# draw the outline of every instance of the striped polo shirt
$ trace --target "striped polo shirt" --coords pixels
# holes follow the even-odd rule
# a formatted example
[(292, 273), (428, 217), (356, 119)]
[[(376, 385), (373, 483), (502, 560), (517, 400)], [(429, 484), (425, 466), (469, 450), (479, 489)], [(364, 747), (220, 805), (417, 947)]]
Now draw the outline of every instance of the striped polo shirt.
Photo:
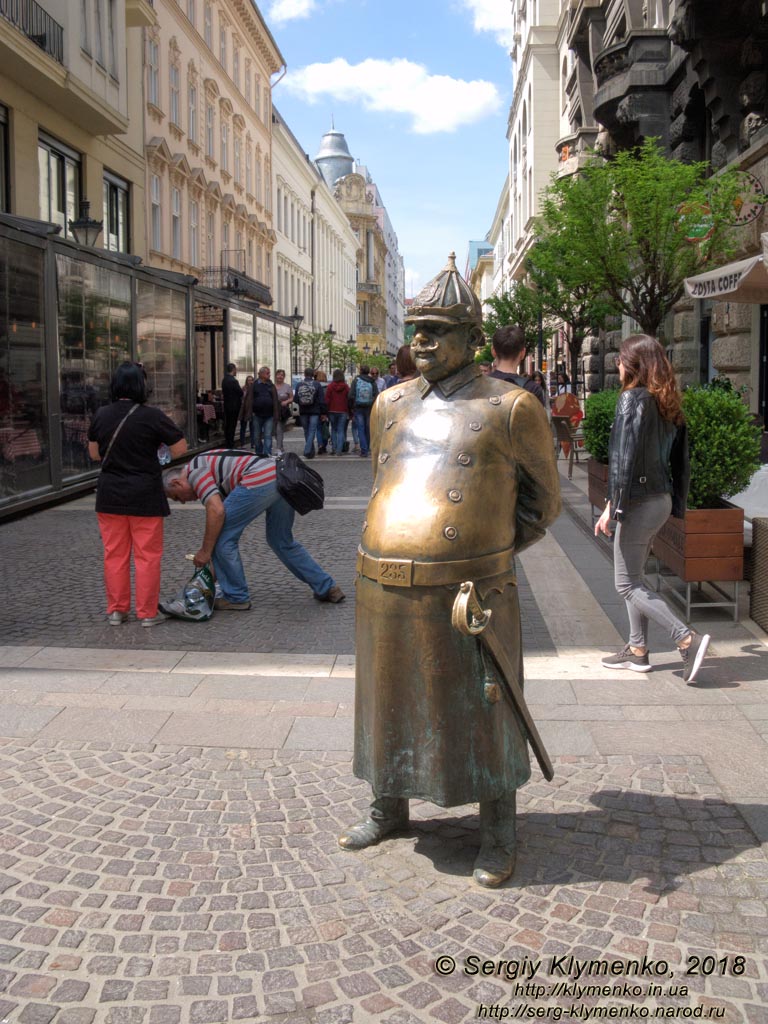
[(217, 494), (224, 498), (238, 486), (254, 488), (269, 484), (276, 479), (276, 466), (275, 459), (270, 457), (260, 457), (246, 452), (234, 454), (228, 448), (206, 452), (191, 459), (187, 466), (187, 479), (199, 500), (204, 503), (213, 495)]

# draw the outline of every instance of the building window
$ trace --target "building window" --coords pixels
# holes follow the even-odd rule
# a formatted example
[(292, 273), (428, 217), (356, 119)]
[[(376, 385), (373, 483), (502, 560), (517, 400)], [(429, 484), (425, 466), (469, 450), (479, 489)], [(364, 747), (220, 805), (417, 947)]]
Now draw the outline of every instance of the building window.
[(246, 253), (246, 272), (249, 276), (253, 277), (253, 244), (251, 239), (248, 239)]
[(259, 117), (260, 115), (260, 92), (261, 88), (259, 79), (256, 77), (254, 84), (254, 110)]
[(255, 198), (258, 203), (262, 203), (262, 166), (260, 153), (257, 151), (256, 155), (255, 170)]
[(248, 194), (252, 194), (252, 151), (250, 143), (246, 143), (245, 162), (246, 186), (246, 191)]
[(230, 234), (230, 226), (228, 221), (223, 223), (222, 236), (222, 248), (228, 256)]
[(157, 251), (161, 251), (162, 247), (161, 196), (161, 185), (159, 176), (153, 174), (151, 177), (151, 245), (153, 250)]
[(228, 125), (222, 118), (221, 129), (221, 159), (220, 159), (222, 171), (228, 172), (229, 168), (228, 161)]
[(213, 105), (209, 104), (206, 107), (206, 156), (214, 160), (214, 110)]
[(147, 94), (148, 102), (159, 108), (159, 46), (157, 42), (150, 39), (148, 43), (148, 73)]
[(194, 26), (196, 22), (196, 0), (187, 0), (187, 14), (189, 22)]
[(62, 237), (71, 237), (68, 221), (77, 219), (79, 214), (80, 188), (80, 155), (52, 139), (40, 137), (38, 149), (40, 214), (42, 220), (57, 224), (62, 228)]
[(264, 164), (264, 205), (267, 210), (271, 212), (271, 204), (272, 200), (271, 193), (271, 178), (270, 163), (268, 159), (265, 159)]
[(206, 4), (204, 10), (204, 36), (205, 42), (209, 49), (212, 49), (212, 9), (210, 4)]
[(195, 85), (190, 85), (188, 91), (188, 134), (190, 142), (197, 143), (198, 138), (197, 127), (197, 91)]
[(103, 0), (95, 0), (94, 9), (95, 16), (94, 21), (95, 50), (94, 57), (103, 68), (104, 64), (103, 37), (103, 23), (102, 4)]
[(239, 48), (233, 45), (233, 68), (232, 77), (235, 85), (239, 90), (240, 86), (240, 77), (239, 73), (240, 69), (240, 59)]
[(111, 174), (105, 172), (103, 182), (103, 244), (106, 249), (112, 251), (129, 252), (128, 234), (129, 216), (129, 186), (127, 182)]
[(241, 231), (237, 231), (236, 234), (235, 249), (238, 254), (243, 251), (243, 236)]
[(233, 143), (234, 149), (234, 153), (233, 157), (234, 161), (234, 180), (236, 184), (241, 184), (241, 144), (240, 139), (236, 136)]
[(246, 64), (244, 87), (244, 97), (247, 105), (250, 106), (251, 98), (251, 74), (247, 61)]
[(197, 267), (199, 255), (198, 229), (199, 215), (199, 205), (197, 201), (191, 201), (189, 211), (190, 230), (189, 231), (189, 263)]
[(169, 99), (169, 120), (172, 125), (180, 126), (179, 94), (180, 72), (178, 66), (170, 66), (169, 79), (170, 94)]
[(9, 208), (8, 199), (8, 111), (4, 106), (0, 105), (0, 211), (8, 212)]
[(226, 71), (227, 61), (227, 46), (226, 27), (223, 25), (220, 26), (219, 57), (222, 66)]
[(115, 45), (116, 32), (115, 29), (115, 0), (106, 0), (107, 34), (108, 56), (108, 70), (113, 78), (117, 79), (117, 63)]
[(181, 259), (181, 193), (179, 189), (174, 187), (172, 190), (172, 257), (175, 259)]
[(215, 222), (213, 213), (208, 213), (206, 224), (206, 258), (208, 267), (213, 267), (215, 264), (214, 255), (215, 233)]
[(89, 0), (80, 0), (80, 16), (81, 20), (80, 31), (81, 36), (80, 41), (81, 47), (83, 51), (90, 55), (89, 26)]

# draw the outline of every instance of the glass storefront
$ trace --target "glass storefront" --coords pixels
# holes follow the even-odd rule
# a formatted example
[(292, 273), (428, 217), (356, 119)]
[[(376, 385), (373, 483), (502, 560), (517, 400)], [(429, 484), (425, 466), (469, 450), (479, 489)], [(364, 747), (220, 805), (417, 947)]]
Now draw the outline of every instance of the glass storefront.
[(46, 375), (43, 288), (44, 250), (0, 237), (0, 506), (14, 496), (48, 486), (51, 480), (49, 440), (45, 388)]
[(276, 368), (274, 364), (274, 324), (270, 321), (259, 319), (257, 321), (256, 346), (256, 361), (258, 366), (264, 365), (269, 366), (272, 371), (272, 377), (274, 380), (274, 372)]
[(280, 369), (284, 369), (289, 380), (291, 376), (291, 329), (287, 324), (277, 323), (274, 325), (276, 333), (276, 350), (277, 354), (275, 370)]
[(131, 277), (104, 266), (90, 263), (57, 253), (58, 315), (61, 425), (62, 429), (62, 472), (65, 479), (93, 469), (87, 448), (87, 431), (92, 414), (101, 406), (109, 402), (109, 385), (113, 372), (120, 363), (131, 358)]
[(64, 495), (70, 496), (93, 489), (100, 467), (88, 458), (88, 431), (93, 414), (109, 401), (109, 382), (120, 363), (135, 358), (147, 371), (150, 403), (164, 410), (187, 436), (191, 449), (222, 444), (223, 412), (220, 386), (226, 361), (235, 361), (241, 382), (261, 365), (290, 369), (290, 325), (279, 321), (269, 310), (255, 310), (217, 290), (197, 287), (193, 278), (140, 266), (133, 256), (84, 249), (51, 233), (46, 224), (30, 227), (30, 221), (0, 212), (0, 519)]
[(137, 320), (138, 358), (146, 370), (150, 392), (149, 403), (162, 409), (186, 434), (189, 408), (186, 314), (186, 296), (183, 292), (139, 279), (137, 286)]
[(253, 325), (254, 316), (232, 308), (230, 312), (229, 350), (229, 360), (237, 365), (237, 377), (242, 386), (248, 375), (255, 375), (254, 360)]

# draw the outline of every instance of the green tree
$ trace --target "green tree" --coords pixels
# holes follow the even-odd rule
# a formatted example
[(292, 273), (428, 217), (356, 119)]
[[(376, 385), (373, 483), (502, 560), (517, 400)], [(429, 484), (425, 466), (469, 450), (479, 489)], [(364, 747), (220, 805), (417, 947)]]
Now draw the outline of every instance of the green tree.
[(517, 282), (511, 291), (486, 299), (484, 304), (491, 309), (483, 323), (484, 334), (490, 343), (494, 332), (500, 327), (511, 324), (521, 327), (525, 335), (527, 352), (532, 351), (537, 343), (541, 305), (536, 291), (522, 282)]
[(566, 324), (570, 374), (573, 381), (578, 378), (578, 362), (584, 338), (589, 331), (605, 327), (609, 317), (618, 312), (617, 305), (595, 282), (591, 276), (585, 275), (582, 260), (566, 247), (562, 235), (549, 232), (546, 228), (531, 248), (527, 261), (529, 279), (534, 287), (545, 318), (560, 321)]
[(657, 139), (647, 139), (639, 149), (623, 151), (608, 162), (597, 156), (574, 177), (554, 178), (541, 196), (538, 234), (576, 275), (595, 292), (602, 292), (617, 310), (630, 316), (644, 332), (658, 337), (665, 317), (683, 296), (685, 278), (704, 269), (709, 262), (725, 259), (733, 253), (734, 203), (741, 189), (736, 171), (710, 177), (708, 162), (685, 164), (665, 157)]

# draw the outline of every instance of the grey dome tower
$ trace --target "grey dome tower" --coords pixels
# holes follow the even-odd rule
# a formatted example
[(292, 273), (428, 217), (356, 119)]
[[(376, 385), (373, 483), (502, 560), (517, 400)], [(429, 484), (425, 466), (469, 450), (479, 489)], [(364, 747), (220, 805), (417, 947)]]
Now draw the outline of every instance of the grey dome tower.
[(354, 160), (350, 153), (343, 133), (332, 129), (323, 136), (319, 153), (315, 156), (315, 161), (327, 185), (332, 189), (338, 179), (352, 173), (354, 166)]

